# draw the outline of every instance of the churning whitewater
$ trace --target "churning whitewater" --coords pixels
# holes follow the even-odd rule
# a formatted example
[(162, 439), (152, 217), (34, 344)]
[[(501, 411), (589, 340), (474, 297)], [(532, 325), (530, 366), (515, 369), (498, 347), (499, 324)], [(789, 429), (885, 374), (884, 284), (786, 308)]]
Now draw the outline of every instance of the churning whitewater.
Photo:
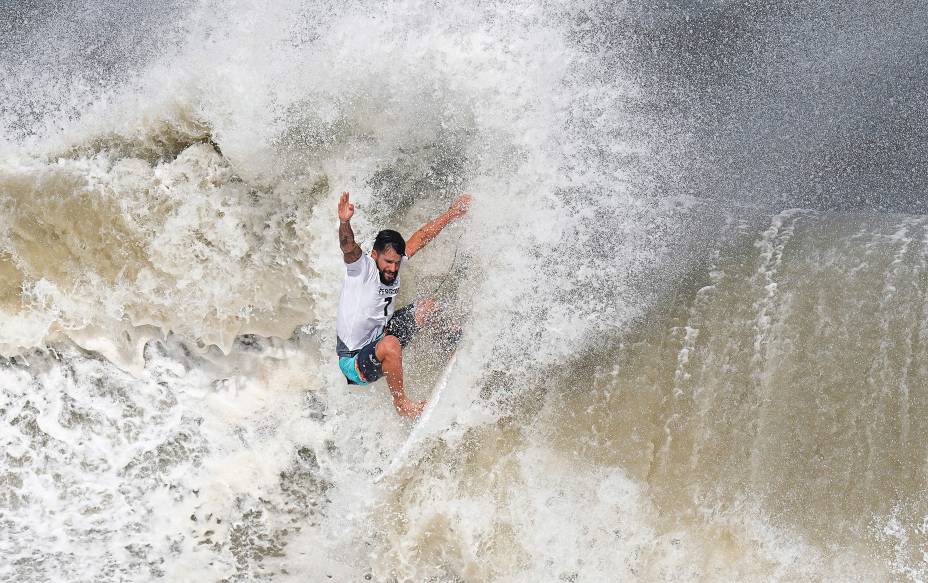
[[(854, 195), (865, 152), (800, 135), (813, 161), (791, 175), (794, 151), (778, 141), (765, 156), (745, 157), (786, 134), (745, 106), (727, 117), (703, 109), (751, 99), (788, 72), (795, 46), (815, 47), (810, 21), (834, 32), (868, 14), (834, 14), (814, 3), (757, 17), (722, 5), (672, 9), (615, 2), (320, 2), (226, 3), (190, 2), (7, 4), (0, 8), (0, 454), (0, 579), (21, 582), (187, 581), (580, 582), (625, 581), (924, 581), (928, 575), (928, 218), (911, 150), (880, 166), (899, 197)], [(345, 268), (337, 237), (337, 200), (348, 189), (358, 209), (351, 224), (365, 253), (382, 227), (408, 235), (465, 191), (474, 196), (470, 212), (404, 266), (400, 305), (434, 294), (463, 329), (454, 372), (431, 419), (433, 430), (405, 465), (376, 482), (413, 427), (394, 412), (386, 385), (348, 386), (335, 355), (335, 313)], [(426, 400), (448, 357), (426, 332), (404, 355), (410, 396)], [(926, 39), (900, 33), (890, 55), (924, 51)], [(835, 132), (852, 137), (859, 122), (834, 114)], [(914, 122), (895, 137), (916, 144), (923, 127)], [(687, 38), (708, 31), (724, 52)], [(800, 75), (825, 75), (834, 53)], [(874, 112), (874, 135), (892, 133)]]

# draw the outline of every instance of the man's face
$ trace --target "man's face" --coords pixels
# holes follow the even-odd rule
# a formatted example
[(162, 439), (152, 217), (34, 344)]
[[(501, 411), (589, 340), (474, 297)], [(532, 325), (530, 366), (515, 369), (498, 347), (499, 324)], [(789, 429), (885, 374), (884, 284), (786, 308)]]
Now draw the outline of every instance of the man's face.
[(396, 280), (401, 264), (402, 256), (394, 250), (391, 246), (387, 246), (382, 252), (372, 251), (372, 257), (375, 261), (379, 272), (380, 280), (384, 285), (392, 285)]

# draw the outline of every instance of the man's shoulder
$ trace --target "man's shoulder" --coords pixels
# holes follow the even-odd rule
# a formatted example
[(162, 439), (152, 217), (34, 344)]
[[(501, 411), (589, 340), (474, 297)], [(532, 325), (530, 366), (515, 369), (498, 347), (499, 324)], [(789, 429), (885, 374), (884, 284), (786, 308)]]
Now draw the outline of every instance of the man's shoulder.
[(374, 265), (373, 259), (367, 254), (362, 254), (358, 259), (351, 263), (345, 263), (345, 266), (348, 276), (360, 276), (369, 273)]

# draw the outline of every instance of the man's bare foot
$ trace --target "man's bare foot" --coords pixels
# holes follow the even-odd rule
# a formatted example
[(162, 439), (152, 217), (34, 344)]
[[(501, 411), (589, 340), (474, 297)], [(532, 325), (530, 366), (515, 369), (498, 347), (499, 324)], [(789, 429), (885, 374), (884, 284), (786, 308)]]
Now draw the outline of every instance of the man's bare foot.
[(416, 418), (421, 414), (426, 404), (426, 401), (415, 401), (407, 398), (402, 401), (393, 401), (399, 415), (410, 418)]

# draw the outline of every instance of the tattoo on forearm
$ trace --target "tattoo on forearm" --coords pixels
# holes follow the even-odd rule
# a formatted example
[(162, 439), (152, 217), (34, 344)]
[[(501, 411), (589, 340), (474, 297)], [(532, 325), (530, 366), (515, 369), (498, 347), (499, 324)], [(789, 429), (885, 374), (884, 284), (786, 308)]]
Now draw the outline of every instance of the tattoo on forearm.
[(354, 235), (349, 223), (340, 223), (339, 232), (339, 238), (341, 247), (343, 251), (347, 251), (355, 245)]
[(340, 223), (339, 230), (339, 238), (340, 246), (346, 261), (352, 261), (357, 260), (361, 253), (361, 250), (355, 241), (353, 230), (351, 228), (350, 223), (346, 222)]

